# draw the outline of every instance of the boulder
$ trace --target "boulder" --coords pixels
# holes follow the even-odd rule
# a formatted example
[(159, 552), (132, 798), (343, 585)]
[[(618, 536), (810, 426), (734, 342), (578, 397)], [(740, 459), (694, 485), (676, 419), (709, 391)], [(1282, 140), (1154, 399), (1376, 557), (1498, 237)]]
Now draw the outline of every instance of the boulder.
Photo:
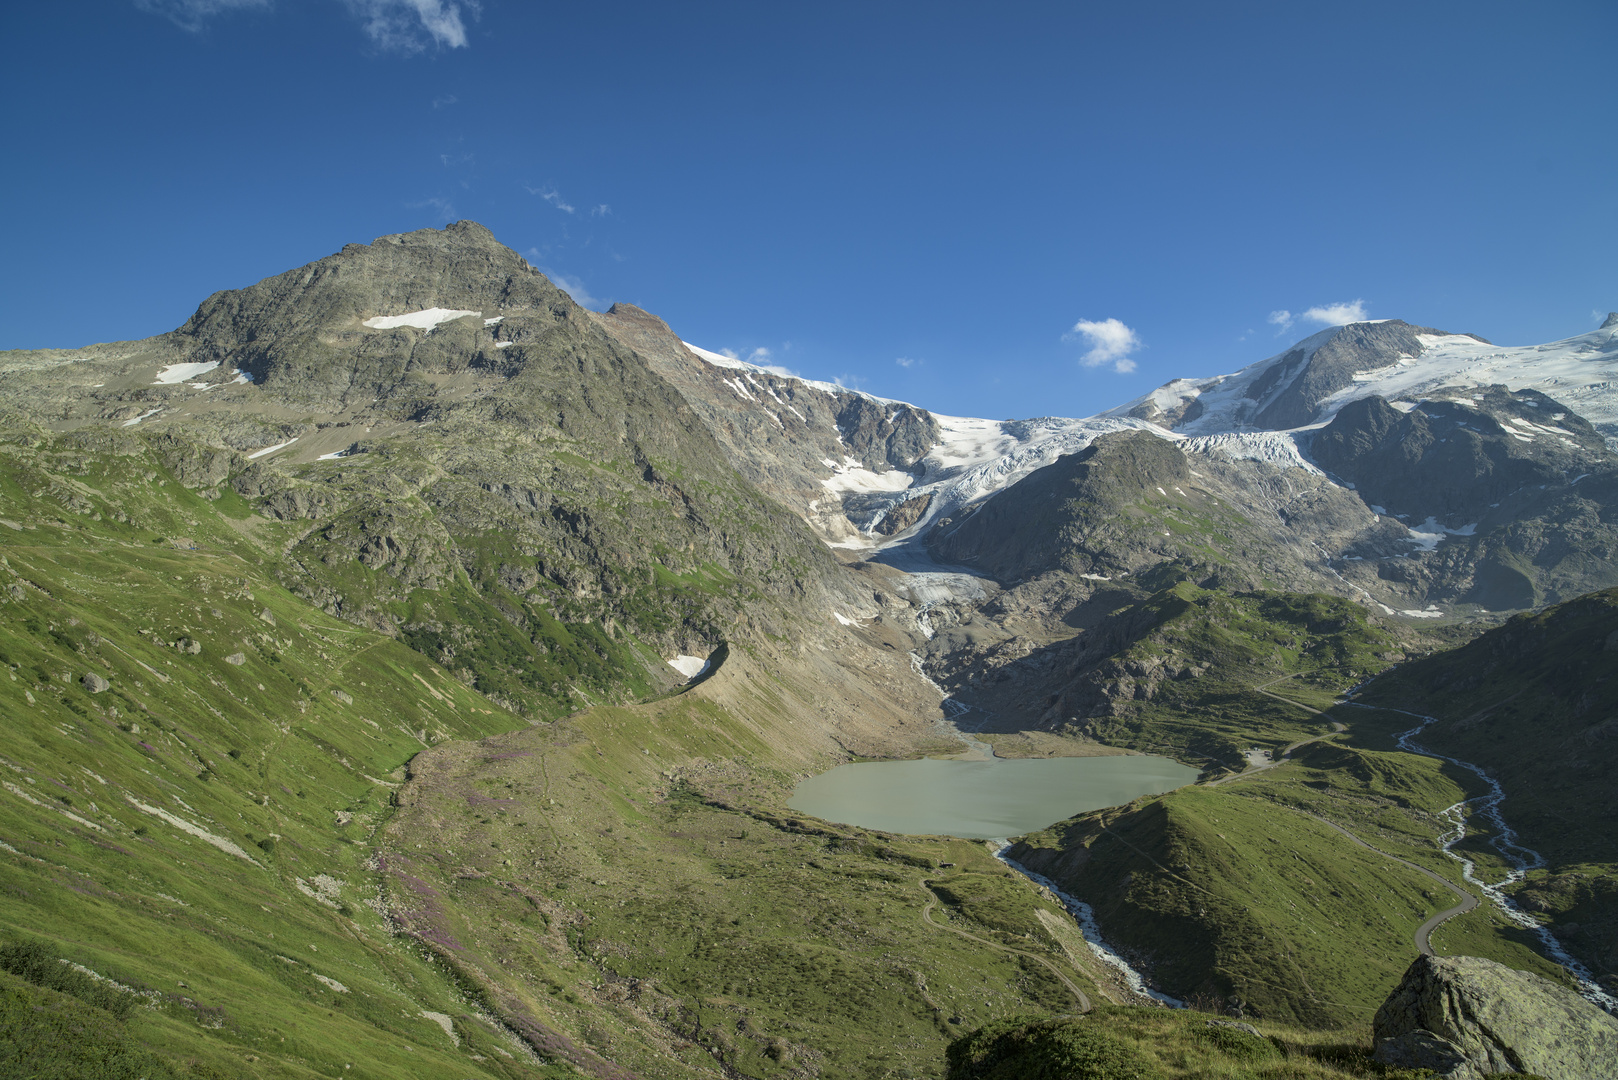
[(1527, 1073), (1553, 1080), (1575, 1080), (1618, 1075), (1618, 1020), (1566, 988), (1539, 977), (1479, 957), (1419, 957), (1377, 1012), (1373, 1022), (1374, 1059), (1390, 1067), (1430, 1069), (1451, 1080), (1509, 1073)]
[(85, 690), (92, 694), (100, 693), (110, 689), (111, 684), (107, 679), (94, 673), (86, 673), (81, 680), (81, 684)]
[(237, 652), (225, 657), (225, 662), (234, 666), (240, 666), (245, 664), (246, 660), (245, 654), (241, 652)]

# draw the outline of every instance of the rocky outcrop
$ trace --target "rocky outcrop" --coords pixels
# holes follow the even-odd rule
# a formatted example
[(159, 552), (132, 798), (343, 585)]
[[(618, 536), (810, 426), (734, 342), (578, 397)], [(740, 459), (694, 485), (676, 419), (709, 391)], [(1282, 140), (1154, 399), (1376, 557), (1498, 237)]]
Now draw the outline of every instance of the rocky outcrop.
[(1459, 391), (1395, 405), (1375, 396), (1349, 403), (1313, 438), (1309, 451), (1317, 464), (1356, 490), (1370, 508), (1405, 526), (1386, 536), (1370, 530), (1344, 553), (1359, 557), (1344, 572), (1374, 591), (1372, 576), (1448, 603), (1471, 603), (1490, 610), (1520, 610), (1618, 584), (1618, 459), (1591, 425), (1558, 401), (1534, 390), (1493, 386), (1484, 391)]
[(1553, 1080), (1587, 1080), (1618, 1075), (1618, 1021), (1566, 988), (1480, 957), (1419, 957), (1373, 1019), (1374, 1059), (1393, 1068), (1430, 1069), (1451, 1080), (1471, 1080), (1487, 1075), (1527, 1073)]
[(904, 531), (917, 523), (926, 513), (932, 502), (933, 496), (929, 493), (900, 502), (887, 511), (874, 527), (876, 532), (885, 536), (891, 536)]
[(1159, 561), (1161, 544), (1162, 528), (1150, 527), (1151, 513), (1124, 512), (1124, 507), (1156, 499), (1168, 500), (1167, 489), (1190, 481), (1186, 456), (1165, 439), (1142, 430), (1103, 435), (1078, 454), (1066, 455), (988, 499), (961, 518), (940, 520), (928, 537), (928, 548), (940, 562), (977, 568), (1005, 583), (1055, 569), (1109, 575)]
[(915, 470), (940, 437), (937, 421), (925, 410), (851, 390), (798, 378), (775, 369), (737, 363), (726, 366), (693, 353), (660, 318), (633, 305), (619, 303), (593, 319), (615, 340), (639, 353), (653, 370), (673, 384), (710, 430), (734, 468), (774, 498), (803, 516), (828, 539), (846, 538), (855, 532), (850, 518), (866, 520), (891, 498), (885, 497), (873, 511), (859, 493), (841, 494), (825, 482), (852, 467), (879, 473)]
[(1301, 348), (1289, 353), (1253, 386), (1251, 396), (1262, 403), (1277, 384), (1285, 387), (1267, 401), (1255, 419), (1258, 425), (1277, 430), (1299, 427), (1314, 421), (1321, 401), (1352, 384), (1357, 373), (1389, 367), (1403, 357), (1417, 357), (1423, 352), (1422, 335), (1443, 335), (1443, 331), (1409, 324), (1399, 320), (1346, 324), (1306, 358)]

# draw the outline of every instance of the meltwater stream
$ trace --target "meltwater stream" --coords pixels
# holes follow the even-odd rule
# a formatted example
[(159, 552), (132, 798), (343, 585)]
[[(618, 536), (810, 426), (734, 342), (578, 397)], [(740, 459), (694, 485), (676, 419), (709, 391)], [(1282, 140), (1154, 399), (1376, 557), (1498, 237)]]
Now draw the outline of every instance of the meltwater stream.
[[(1406, 751), (1447, 761), (1478, 776), (1491, 789), (1489, 794), (1451, 805), (1439, 814), (1452, 826), (1441, 842), (1444, 853), (1461, 864), (1464, 879), (1478, 888), (1512, 924), (1535, 933), (1548, 955), (1572, 975), (1583, 997), (1611, 1013), (1618, 1014), (1618, 999), (1603, 990), (1587, 967), (1574, 958), (1548, 929), (1516, 905), (1503, 889), (1523, 879), (1528, 871), (1546, 865), (1543, 855), (1520, 844), (1516, 832), (1507, 825), (1498, 807), (1506, 797), (1502, 786), (1480, 766), (1431, 750), (1415, 740), (1418, 735), (1438, 718), (1396, 709), (1382, 709), (1416, 718), (1422, 723), (1396, 736), (1397, 744)], [(1478, 878), (1476, 863), (1452, 849), (1467, 835), (1463, 811), (1470, 804), (1475, 804), (1479, 813), (1487, 819), (1495, 831), (1490, 843), (1513, 869), (1503, 878), (1491, 883)], [(1373, 708), (1349, 702), (1357, 707)]]

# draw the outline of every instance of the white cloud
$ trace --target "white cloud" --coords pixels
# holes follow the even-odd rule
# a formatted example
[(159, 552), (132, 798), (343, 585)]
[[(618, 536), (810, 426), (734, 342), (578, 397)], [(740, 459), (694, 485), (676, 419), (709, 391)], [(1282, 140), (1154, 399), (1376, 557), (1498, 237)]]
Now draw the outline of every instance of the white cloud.
[(1300, 316), (1304, 320), (1327, 325), (1344, 325), (1348, 323), (1366, 321), (1368, 314), (1363, 300), (1357, 299), (1351, 302), (1343, 302), (1322, 306), (1311, 307)]
[(556, 189), (548, 187), (537, 188), (524, 185), (525, 189), (531, 194), (536, 195), (549, 202), (558, 209), (569, 214), (573, 214), (577, 211), (574, 206), (564, 201)]
[(920, 359), (900, 357), (895, 359), (895, 363), (899, 366), (907, 369), (923, 363)]
[(1289, 330), (1300, 320), (1330, 326), (1365, 321), (1368, 317), (1364, 301), (1358, 298), (1353, 301), (1311, 307), (1304, 312), (1295, 314), (1285, 309), (1272, 311), (1266, 321), (1278, 328), (1275, 336), (1280, 336)]
[(135, 0), (135, 5), (138, 10), (166, 18), (187, 32), (200, 32), (206, 19), (221, 13), (239, 10), (270, 8), (270, 0)]
[(458, 103), (457, 95), (449, 94), (432, 100), (432, 109), (437, 110)]
[(611, 214), (611, 208), (609, 204), (602, 204), (596, 206), (590, 212), (590, 216), (595, 217), (604, 217)]
[(1082, 340), (1092, 346), (1080, 361), (1085, 367), (1097, 367), (1111, 363), (1115, 372), (1122, 374), (1132, 372), (1136, 366), (1128, 354), (1140, 348), (1141, 342), (1136, 332), (1116, 318), (1109, 318), (1102, 321), (1080, 320), (1062, 337), (1066, 341)]
[(603, 300), (592, 295), (580, 279), (541, 266), (541, 271), (559, 288), (565, 292), (579, 305), (592, 310), (600, 311), (611, 305), (611, 300)]
[(442, 0), (345, 0), (346, 5), (361, 21), (366, 34), (383, 50), (412, 54), (423, 51), (431, 44), (451, 48), (462, 48), (468, 45), (462, 10), (475, 19), (480, 9), (476, 0), (446, 3)]

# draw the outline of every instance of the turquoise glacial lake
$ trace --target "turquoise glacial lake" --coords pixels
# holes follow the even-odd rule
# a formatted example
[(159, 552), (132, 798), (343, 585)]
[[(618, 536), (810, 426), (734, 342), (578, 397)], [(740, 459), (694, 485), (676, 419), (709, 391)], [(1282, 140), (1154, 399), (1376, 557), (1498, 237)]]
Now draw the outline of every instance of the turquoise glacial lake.
[(1081, 812), (1122, 804), (1138, 797), (1166, 792), (1195, 781), (1199, 770), (1163, 757), (1146, 755), (1035, 759), (942, 760), (927, 759), (843, 765), (800, 783), (787, 805), (791, 808), (829, 821), (900, 834), (933, 834), (978, 839), (1008, 837), (1038, 830)]

